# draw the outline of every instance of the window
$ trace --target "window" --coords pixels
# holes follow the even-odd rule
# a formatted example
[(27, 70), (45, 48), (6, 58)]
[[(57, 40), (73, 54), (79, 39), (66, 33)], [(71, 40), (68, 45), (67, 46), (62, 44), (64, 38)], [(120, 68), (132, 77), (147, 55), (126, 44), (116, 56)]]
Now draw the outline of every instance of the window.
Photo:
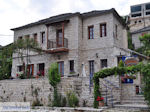
[(40, 63), (39, 65), (38, 63), (38, 70), (37, 74), (40, 76), (44, 76), (44, 74), (45, 64), (44, 63)]
[(102, 23), (104, 24), (100, 24), (100, 37), (104, 37), (108, 35), (107, 34), (106, 31), (107, 33), (106, 28), (106, 23)]
[(141, 6), (132, 6), (131, 8), (131, 12), (136, 12), (141, 11)]
[(88, 29), (88, 38), (90, 39), (94, 39), (94, 26), (89, 26)]
[(146, 6), (146, 10), (150, 10), (150, 4), (146, 4), (145, 8)]
[(37, 33), (36, 33), (32, 36), (34, 36), (34, 41), (37, 42)]
[(138, 17), (141, 16), (141, 13), (136, 13), (138, 14), (133, 14), (130, 16), (134, 17)]
[(69, 62), (70, 64), (70, 72), (74, 72), (74, 60), (70, 60)]
[(19, 72), (23, 71), (23, 66), (18, 66), (17, 69), (18, 73)]
[(116, 24), (115, 26), (115, 36), (117, 39), (118, 30), (118, 26)]
[(32, 76), (34, 73), (34, 64), (31, 64), (27, 66), (27, 74), (28, 76)]
[(17, 38), (21, 40), (22, 38), (22, 37), (21, 35), (20, 37)]
[(89, 73), (93, 75), (94, 73), (94, 60), (90, 60), (92, 61), (89, 61)]
[(101, 68), (107, 67), (107, 59), (101, 59)]
[(41, 32), (41, 43), (43, 44), (45, 40), (45, 32)]
[(148, 11), (147, 13), (146, 11), (146, 15), (150, 15), (150, 11)]
[(62, 61), (60, 62), (58, 62), (58, 66), (59, 72), (62, 78), (64, 75), (64, 62)]
[(92, 78), (93, 80), (94, 70), (94, 60), (90, 60), (92, 61), (89, 61), (89, 67), (90, 79), (90, 86), (93, 86), (93, 82)]
[(62, 29), (58, 29), (60, 30), (57, 30), (57, 47), (63, 47), (63, 36)]

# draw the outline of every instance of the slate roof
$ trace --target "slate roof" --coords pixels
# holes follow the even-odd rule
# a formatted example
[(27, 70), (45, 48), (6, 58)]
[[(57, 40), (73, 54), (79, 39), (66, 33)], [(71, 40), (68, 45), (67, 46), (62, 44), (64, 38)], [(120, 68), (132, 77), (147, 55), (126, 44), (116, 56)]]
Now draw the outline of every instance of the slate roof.
[(150, 26), (146, 26), (148, 27), (145, 27), (136, 31), (132, 32), (131, 33), (131, 34), (142, 33), (140, 32), (150, 31)]
[(104, 14), (113, 13), (114, 15), (124, 27), (125, 25), (122, 19), (113, 7), (112, 9), (104, 10), (96, 10), (84, 13), (78, 13), (80, 12), (72, 13), (67, 13), (54, 16), (41, 20), (40, 20), (36, 22), (25, 25), (20, 27), (10, 29), (13, 30), (18, 30), (30, 27), (37, 25), (44, 24), (48, 24), (57, 22), (67, 20), (71, 17), (73, 16), (77, 16), (76, 15), (81, 17), (83, 19), (90, 17), (94, 17), (95, 16)]

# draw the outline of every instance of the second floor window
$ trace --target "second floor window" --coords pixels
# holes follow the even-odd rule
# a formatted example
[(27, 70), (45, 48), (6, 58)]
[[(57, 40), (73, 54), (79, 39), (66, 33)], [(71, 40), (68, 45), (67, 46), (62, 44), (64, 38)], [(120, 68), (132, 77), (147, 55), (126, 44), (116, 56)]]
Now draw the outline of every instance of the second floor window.
[(45, 32), (41, 32), (41, 43), (43, 44), (45, 40)]
[(90, 39), (94, 39), (94, 26), (89, 26), (88, 29), (88, 38)]
[(107, 34), (106, 23), (102, 23), (101, 25), (100, 23), (100, 37), (104, 37), (108, 35)]

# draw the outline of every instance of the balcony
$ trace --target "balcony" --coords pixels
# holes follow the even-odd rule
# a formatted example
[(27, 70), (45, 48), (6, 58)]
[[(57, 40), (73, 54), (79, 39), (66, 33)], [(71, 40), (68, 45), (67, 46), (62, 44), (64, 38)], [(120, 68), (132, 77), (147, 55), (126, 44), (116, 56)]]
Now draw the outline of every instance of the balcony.
[(47, 52), (52, 54), (53, 53), (67, 52), (69, 51), (68, 46), (68, 39), (64, 38), (65, 39), (61, 38), (59, 39), (52, 39), (48, 40), (47, 47)]

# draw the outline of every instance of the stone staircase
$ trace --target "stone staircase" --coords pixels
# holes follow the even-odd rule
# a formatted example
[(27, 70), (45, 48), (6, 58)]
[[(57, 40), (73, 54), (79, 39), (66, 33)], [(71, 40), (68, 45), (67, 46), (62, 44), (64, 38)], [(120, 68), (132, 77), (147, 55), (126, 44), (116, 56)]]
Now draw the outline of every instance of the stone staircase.
[(122, 99), (121, 104), (116, 105), (113, 107), (118, 108), (134, 109), (147, 110), (149, 110), (147, 103), (144, 99), (144, 96), (142, 95), (136, 95), (134, 96), (126, 99)]
[[(120, 89), (118, 85), (116, 85), (110, 81), (106, 79), (103, 79), (100, 84), (101, 84), (101, 89), (100, 87), (102, 97), (104, 98), (105, 103), (108, 107), (112, 107), (117, 104), (120, 104), (120, 102), (116, 97), (114, 94), (117, 93), (121, 92), (120, 91)], [(117, 97), (120, 97), (120, 93), (119, 95)]]

